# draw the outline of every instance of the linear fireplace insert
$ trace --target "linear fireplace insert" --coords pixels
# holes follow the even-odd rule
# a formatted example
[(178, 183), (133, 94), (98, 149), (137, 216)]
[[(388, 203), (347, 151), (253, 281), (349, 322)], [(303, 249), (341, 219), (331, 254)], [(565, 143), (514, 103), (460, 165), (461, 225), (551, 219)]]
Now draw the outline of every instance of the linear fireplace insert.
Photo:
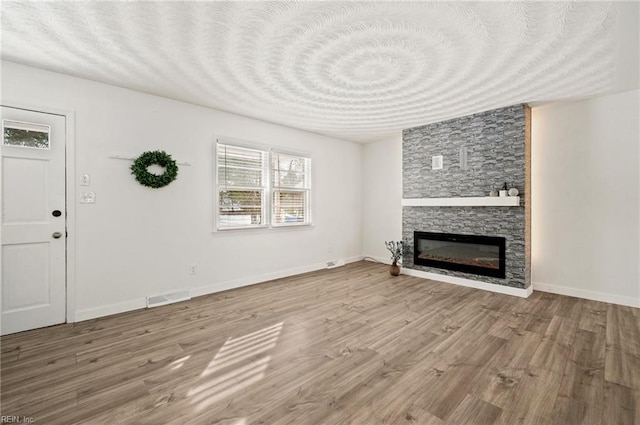
[(502, 237), (467, 235), (443, 233), (421, 232), (415, 231), (414, 236), (414, 264), (501, 278), (505, 278), (505, 253), (506, 239)]

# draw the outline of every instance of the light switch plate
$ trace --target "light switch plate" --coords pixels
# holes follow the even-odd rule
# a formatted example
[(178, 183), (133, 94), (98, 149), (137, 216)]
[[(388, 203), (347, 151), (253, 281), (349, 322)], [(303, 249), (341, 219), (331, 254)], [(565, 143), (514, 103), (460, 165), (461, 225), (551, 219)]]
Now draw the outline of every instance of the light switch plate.
[(95, 202), (95, 193), (93, 192), (83, 192), (82, 194), (81, 192), (80, 203), (83, 204), (94, 204)]
[(432, 170), (436, 170), (443, 169), (443, 156), (441, 155), (437, 155), (439, 156), (432, 156)]
[(90, 175), (86, 174), (85, 174), (81, 176), (80, 183), (81, 186), (90, 186)]

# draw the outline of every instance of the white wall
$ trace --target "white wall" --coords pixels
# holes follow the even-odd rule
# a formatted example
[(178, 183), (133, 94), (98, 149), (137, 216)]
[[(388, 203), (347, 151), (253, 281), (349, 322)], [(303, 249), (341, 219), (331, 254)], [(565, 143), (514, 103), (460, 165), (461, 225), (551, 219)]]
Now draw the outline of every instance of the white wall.
[[(551, 104), (532, 108), (532, 278), (535, 290), (542, 290), (640, 307), (640, 178), (639, 91), (635, 90), (579, 102)], [(401, 237), (402, 156), (400, 136), (396, 139), (363, 146), (363, 254), (388, 261), (383, 241)]]
[(534, 288), (631, 305), (640, 306), (640, 120), (640, 91), (636, 90), (577, 102), (553, 104), (532, 108), (532, 276)]
[(388, 140), (363, 145), (363, 165), (362, 169), (363, 201), (362, 233), (363, 237), (363, 254), (379, 261), (390, 262), (390, 253), (386, 250), (384, 242), (391, 240), (402, 240), (402, 209), (401, 205), (402, 193), (402, 136), (399, 132), (398, 136)]
[[(180, 102), (11, 63), (2, 62), (2, 103), (75, 112), (75, 180), (82, 174), (92, 175), (91, 188), (75, 186), (77, 196), (82, 188), (96, 192), (96, 205), (81, 205), (75, 199), (76, 287), (75, 304), (80, 319), (143, 306), (146, 295), (187, 288), (199, 294), (320, 267), (330, 258), (355, 259), (361, 254), (388, 261), (384, 240), (401, 239), (402, 157), (401, 137), (363, 146)], [(533, 279), (535, 288), (635, 305), (640, 297), (640, 211), (639, 94), (637, 90), (580, 102), (554, 104), (533, 108)], [(315, 227), (307, 228), (212, 233), (212, 138), (214, 134), (311, 152), (314, 160)], [(163, 189), (153, 190), (140, 186), (129, 173), (129, 162), (107, 158), (111, 155), (136, 155), (151, 149), (165, 149), (179, 161), (190, 161), (193, 166), (180, 168), (179, 179)], [(198, 263), (199, 275), (189, 276), (189, 264)]]
[[(329, 259), (353, 259), (361, 256), (361, 145), (343, 141), (189, 104), (7, 62), (2, 62), (2, 104), (15, 105), (75, 112), (75, 181), (83, 174), (91, 174), (91, 187), (77, 186), (75, 234), (76, 246), (75, 293), (76, 317), (82, 319), (144, 306), (145, 296), (178, 289), (193, 289), (195, 295), (321, 267)], [(303, 228), (222, 232), (212, 233), (212, 147), (214, 134), (308, 152), (313, 156), (313, 174), (314, 226)], [(155, 190), (143, 187), (131, 176), (128, 161), (109, 159), (111, 155), (137, 156), (145, 150), (164, 149), (178, 161), (188, 161), (193, 165), (180, 167), (178, 179), (165, 188)], [(80, 189), (95, 191), (97, 201), (95, 205), (78, 204)], [(189, 275), (189, 265), (198, 264), (199, 274)]]

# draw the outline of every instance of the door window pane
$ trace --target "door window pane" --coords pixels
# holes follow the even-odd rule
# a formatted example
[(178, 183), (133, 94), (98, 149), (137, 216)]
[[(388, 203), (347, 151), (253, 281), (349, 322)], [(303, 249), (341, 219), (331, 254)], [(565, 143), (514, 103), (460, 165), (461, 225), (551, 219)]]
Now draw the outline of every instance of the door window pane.
[(3, 120), (3, 145), (8, 146), (25, 147), (29, 148), (46, 149), (50, 149), (50, 126), (30, 123), (7, 120)]

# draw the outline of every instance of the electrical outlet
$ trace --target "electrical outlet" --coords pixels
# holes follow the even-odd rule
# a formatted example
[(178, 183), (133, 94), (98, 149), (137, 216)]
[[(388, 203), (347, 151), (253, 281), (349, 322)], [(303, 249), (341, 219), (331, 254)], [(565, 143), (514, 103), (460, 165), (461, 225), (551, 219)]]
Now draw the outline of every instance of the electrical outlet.
[(191, 264), (189, 267), (189, 271), (190, 275), (194, 275), (198, 274), (198, 269), (197, 264)]
[(81, 176), (80, 183), (81, 186), (90, 186), (91, 178), (90, 180), (90, 175), (86, 174), (85, 174)]

